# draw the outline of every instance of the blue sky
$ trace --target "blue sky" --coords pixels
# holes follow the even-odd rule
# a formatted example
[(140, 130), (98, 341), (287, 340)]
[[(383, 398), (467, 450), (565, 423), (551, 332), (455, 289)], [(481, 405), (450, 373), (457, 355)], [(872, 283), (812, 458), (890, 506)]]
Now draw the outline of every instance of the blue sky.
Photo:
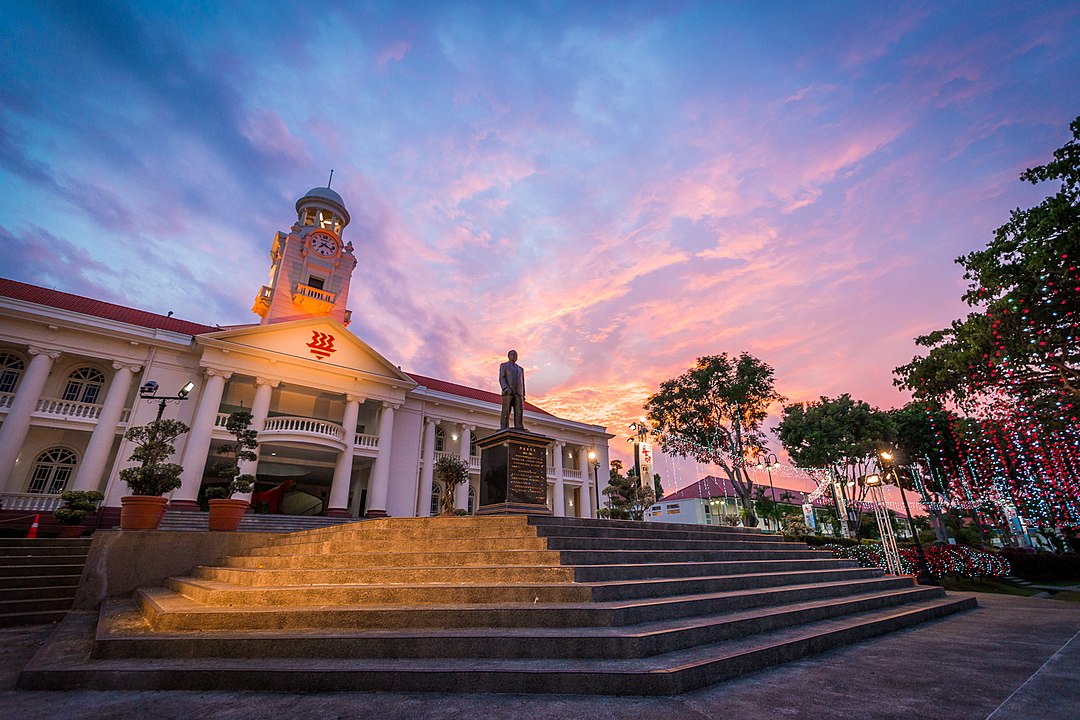
[(552, 411), (621, 429), (658, 385), (707, 353), (750, 351), (776, 367), (779, 390), (794, 401), (845, 392), (885, 407), (906, 400), (891, 385), (891, 371), (916, 353), (912, 338), (961, 316), (963, 281), (954, 257), (984, 245), (1012, 208), (1036, 203), (1045, 190), (1020, 184), (1017, 176), (1068, 140), (1068, 123), (1080, 113), (1080, 8), (1075, 2), (897, 3), (315, 3), (0, 3), (0, 238), (4, 276), (206, 323), (251, 323), (251, 300), (266, 278), (272, 234), (292, 224), (294, 200), (335, 170), (333, 187), (344, 196), (354, 220), (344, 233), (357, 247), (352, 330), (407, 369), (487, 388), (507, 347), (516, 346), (530, 375), (532, 399)]

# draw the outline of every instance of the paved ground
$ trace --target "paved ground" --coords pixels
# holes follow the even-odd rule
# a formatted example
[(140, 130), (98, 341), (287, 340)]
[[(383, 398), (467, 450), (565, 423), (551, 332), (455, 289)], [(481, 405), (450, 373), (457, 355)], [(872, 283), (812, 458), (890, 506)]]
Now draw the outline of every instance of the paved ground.
[(284, 693), (120, 692), (21, 692), (12, 690), (19, 671), (52, 630), (50, 625), (0, 630), (0, 718), (15, 720), (94, 718), (154, 720), (206, 717), (222, 720), (238, 718), (298, 718), (461, 719), (496, 718), (542, 720), (557, 718), (659, 720), (675, 719), (774, 720), (886, 719), (981, 720), (1080, 720), (1080, 604), (1048, 600), (981, 594), (977, 610), (674, 698), (357, 693), (288, 694)]

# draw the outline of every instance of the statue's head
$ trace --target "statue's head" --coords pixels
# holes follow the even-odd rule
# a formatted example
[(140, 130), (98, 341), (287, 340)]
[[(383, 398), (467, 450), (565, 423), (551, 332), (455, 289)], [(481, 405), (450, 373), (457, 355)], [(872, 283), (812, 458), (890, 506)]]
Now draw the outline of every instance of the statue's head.
[(516, 350), (511, 349), (508, 353), (507, 357), (511, 362), (515, 362), (518, 358), (518, 354)]

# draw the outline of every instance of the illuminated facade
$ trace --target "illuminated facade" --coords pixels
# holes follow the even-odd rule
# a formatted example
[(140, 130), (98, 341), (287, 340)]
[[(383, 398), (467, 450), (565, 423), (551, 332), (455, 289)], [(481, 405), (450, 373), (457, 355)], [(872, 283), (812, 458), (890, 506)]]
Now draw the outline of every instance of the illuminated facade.
[[(436, 510), (443, 489), (433, 474), (433, 464), (443, 453), (463, 457), (473, 470), (468, 492), (457, 491), (458, 507), (474, 512), (479, 493), (476, 440), (499, 428), (498, 394), (404, 372), (346, 329), (351, 318), (346, 303), (355, 260), (353, 244), (341, 239), (350, 218), (341, 196), (329, 188), (314, 188), (297, 202), (297, 220), (289, 232), (277, 232), (271, 245), (269, 282), (257, 292), (252, 310), (261, 318), (257, 324), (222, 328), (193, 323), (0, 278), (0, 496), (4, 511), (51, 510), (63, 489), (100, 489), (106, 493), (105, 507), (115, 508), (127, 490), (118, 478), (132, 447), (121, 438), (126, 428), (152, 421), (159, 407), (139, 398), (138, 388), (152, 379), (167, 396), (191, 380), (196, 385), (187, 400), (169, 405), (164, 416), (184, 420), (192, 429), (177, 442), (177, 461), (184, 465), (183, 485), (170, 496), (171, 509), (199, 508), (204, 486), (212, 483), (213, 447), (225, 437), (224, 418), (241, 407), (252, 412), (259, 437), (258, 460), (244, 471), (256, 474), (258, 491), (286, 485), (290, 490), (284, 511), (298, 514), (424, 516)], [(603, 427), (557, 418), (527, 403), (526, 427), (555, 439), (549, 451), (549, 501), (556, 515), (592, 517), (596, 509), (595, 467), (587, 459), (591, 450), (606, 478), (609, 435)]]

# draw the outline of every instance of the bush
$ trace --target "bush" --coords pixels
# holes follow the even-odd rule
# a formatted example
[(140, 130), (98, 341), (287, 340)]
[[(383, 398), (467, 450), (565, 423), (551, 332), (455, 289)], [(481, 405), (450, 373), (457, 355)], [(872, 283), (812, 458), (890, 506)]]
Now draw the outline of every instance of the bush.
[(1000, 552), (1009, 562), (1012, 566), (1014, 574), (1022, 578), (1032, 580), (1080, 580), (1080, 555), (1070, 553), (1062, 555), (1048, 552), (1035, 552), (1012, 548), (1005, 548)]
[(178, 436), (189, 431), (188, 426), (179, 421), (166, 419), (149, 423), (148, 425), (129, 428), (124, 435), (124, 439), (137, 445), (128, 459), (140, 463), (140, 466), (125, 468), (120, 471), (120, 479), (126, 483), (134, 495), (151, 496), (160, 496), (181, 486), (181, 475), (183, 468), (178, 464), (165, 462), (175, 451), (175, 441)]
[(53, 512), (53, 517), (60, 523), (66, 525), (79, 525), (84, 521), (89, 512), (95, 511), (99, 502), (104, 499), (104, 494), (99, 491), (67, 491), (61, 494), (61, 500), (65, 504)]
[[(1010, 565), (1006, 558), (995, 552), (962, 545), (944, 545), (925, 548), (926, 557), (931, 573), (936, 576), (950, 575), (969, 578), (1002, 576), (1010, 573)], [(856, 548), (834, 545), (825, 545), (837, 557), (854, 559), (863, 567), (875, 567), (884, 569), (886, 565), (883, 548), (880, 544), (874, 543)], [(914, 574), (917, 563), (917, 549), (909, 548), (900, 551), (901, 571), (907, 574)]]

